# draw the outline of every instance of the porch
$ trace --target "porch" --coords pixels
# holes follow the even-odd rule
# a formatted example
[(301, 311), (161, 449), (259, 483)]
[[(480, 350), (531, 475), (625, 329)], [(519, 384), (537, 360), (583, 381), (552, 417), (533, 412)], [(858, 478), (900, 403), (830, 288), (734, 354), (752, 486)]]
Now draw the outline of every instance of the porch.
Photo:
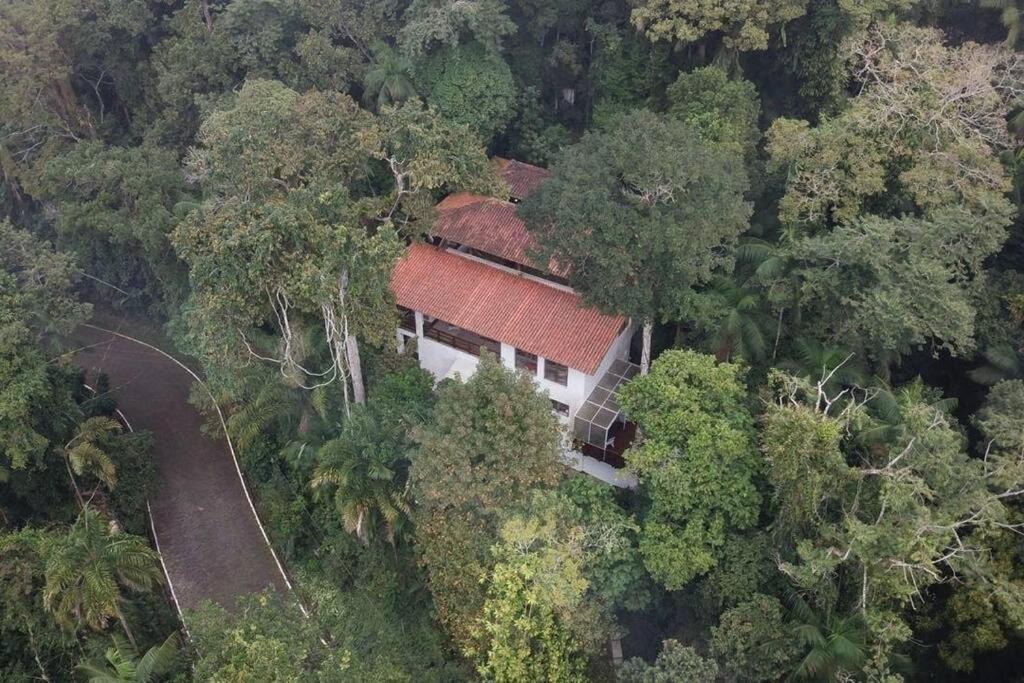
[(636, 425), (626, 420), (617, 401), (619, 388), (639, 373), (639, 367), (625, 360), (615, 359), (575, 415), (573, 423), (574, 447), (584, 455), (616, 468), (625, 467), (623, 455), (636, 437)]

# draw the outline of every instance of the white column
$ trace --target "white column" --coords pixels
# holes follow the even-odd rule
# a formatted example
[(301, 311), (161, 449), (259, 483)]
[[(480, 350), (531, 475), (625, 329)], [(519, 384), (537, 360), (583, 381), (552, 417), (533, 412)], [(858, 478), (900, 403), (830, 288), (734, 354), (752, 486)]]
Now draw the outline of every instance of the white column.
[(416, 311), (414, 312), (415, 322), (415, 329), (417, 337), (422, 338), (424, 335), (424, 318), (422, 312)]
[(545, 361), (544, 357), (538, 355), (537, 360), (537, 377), (543, 379), (545, 376)]
[(515, 369), (515, 347), (506, 343), (502, 342), (501, 347), (500, 359), (503, 366), (511, 369)]

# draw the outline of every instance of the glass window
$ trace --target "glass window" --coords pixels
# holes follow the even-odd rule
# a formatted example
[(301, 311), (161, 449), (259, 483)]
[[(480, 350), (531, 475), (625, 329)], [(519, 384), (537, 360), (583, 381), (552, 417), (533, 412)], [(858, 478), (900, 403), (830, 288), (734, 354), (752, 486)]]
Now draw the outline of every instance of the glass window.
[(568, 368), (564, 365), (545, 359), (545, 370), (544, 375), (547, 380), (563, 385), (567, 385), (568, 373)]
[(515, 364), (516, 368), (523, 370), (535, 375), (537, 373), (538, 359), (536, 355), (517, 349), (516, 348), (515, 357)]
[(568, 405), (550, 398), (551, 405), (554, 412), (567, 417), (569, 414), (569, 407)]

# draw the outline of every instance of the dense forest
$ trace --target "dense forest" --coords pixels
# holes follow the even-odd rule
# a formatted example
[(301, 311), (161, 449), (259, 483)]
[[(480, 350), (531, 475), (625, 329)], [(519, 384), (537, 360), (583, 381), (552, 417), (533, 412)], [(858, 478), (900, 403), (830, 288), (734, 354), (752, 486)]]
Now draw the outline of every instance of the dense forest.
[[(1024, 4), (1016, 0), (3, 0), (0, 20), (0, 681), (810, 681), (1019, 680), (1024, 662), (1024, 72)], [(536, 239), (536, 258), (559, 263), (587, 305), (638, 324), (631, 355), (645, 370), (621, 390), (621, 407), (640, 432), (624, 459), (638, 486), (618, 490), (562, 466), (562, 427), (533, 382), (485, 355), (471, 379), (439, 383), (394, 343), (399, 314), (388, 281), (405, 248), (428, 233), (437, 201), (455, 191), (508, 196), (490, 160), (497, 155), (545, 167), (551, 174), (517, 209)], [(202, 373), (211, 393), (192, 392), (214, 430), (219, 405), (257, 509), (296, 589), (176, 613), (151, 536), (146, 501), (159, 484), (150, 456), (153, 438), (120, 418), (105, 376), (92, 383), (71, 360), (77, 328), (91, 319), (126, 320), (151, 330)]]

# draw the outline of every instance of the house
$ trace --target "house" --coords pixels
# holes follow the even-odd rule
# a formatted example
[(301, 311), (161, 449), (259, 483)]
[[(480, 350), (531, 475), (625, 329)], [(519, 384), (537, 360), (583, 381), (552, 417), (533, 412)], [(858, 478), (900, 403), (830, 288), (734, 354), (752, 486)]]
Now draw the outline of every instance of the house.
[(602, 461), (617, 462), (629, 432), (615, 401), (617, 387), (636, 373), (637, 367), (627, 360), (634, 327), (626, 317), (604, 314), (582, 304), (579, 295), (569, 287), (558, 264), (534, 264), (529, 257), (534, 243), (516, 211), (516, 204), (538, 186), (547, 174), (547, 170), (512, 160), (495, 159), (496, 168), (510, 190), (508, 200), (465, 193), (450, 194), (437, 205), (435, 222), (425, 243), (413, 243), (394, 269), (390, 283), (402, 314), (397, 336), (400, 347), (415, 336), (419, 363), (439, 380), (459, 375), (465, 378), (474, 372), (482, 349), (497, 355), (505, 366), (529, 373), (550, 399), (553, 409), (570, 429), (578, 449)]

